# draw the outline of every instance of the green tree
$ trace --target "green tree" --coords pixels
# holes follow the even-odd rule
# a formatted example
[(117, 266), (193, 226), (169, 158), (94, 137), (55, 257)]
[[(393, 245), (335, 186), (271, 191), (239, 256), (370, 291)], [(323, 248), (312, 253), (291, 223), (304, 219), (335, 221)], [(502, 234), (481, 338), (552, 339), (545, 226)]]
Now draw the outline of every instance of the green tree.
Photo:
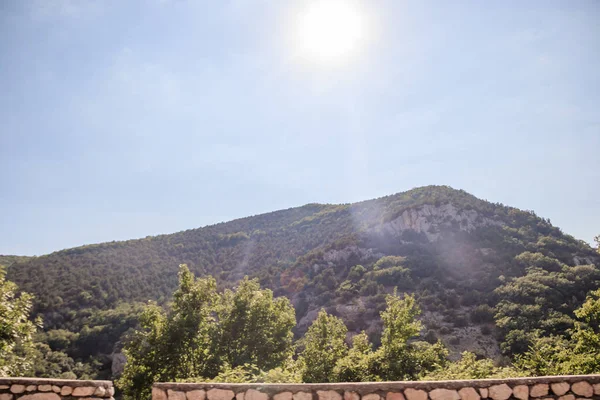
[(369, 341), (368, 336), (363, 332), (353, 337), (352, 346), (346, 356), (337, 361), (333, 371), (336, 382), (354, 382), (377, 381), (382, 380), (371, 372), (374, 370), (375, 354), (372, 349), (372, 345)]
[(293, 355), (293, 335), (292, 330), (296, 323), (294, 308), (288, 299), (283, 297), (274, 299), (272, 291), (267, 289), (261, 290), (257, 280), (250, 280), (246, 277), (239, 284), (235, 291), (227, 290), (223, 293), (222, 300), (217, 313), (219, 322), (218, 326), (219, 332), (221, 361), (234, 368), (248, 364), (254, 365), (261, 370), (269, 370), (281, 365)]
[(528, 351), (516, 357), (515, 365), (533, 375), (589, 374), (600, 373), (600, 289), (589, 293), (583, 305), (574, 312), (578, 320), (573, 328), (564, 336), (554, 335), (547, 337), (541, 337), (537, 331), (529, 347)]
[(168, 313), (154, 303), (150, 303), (140, 317), (140, 329), (135, 331), (126, 343), (124, 350), (127, 360), (123, 373), (118, 382), (126, 398), (140, 399), (149, 397), (152, 383), (159, 381), (170, 381), (198, 376), (206, 376), (218, 369), (215, 365), (212, 335), (214, 328), (211, 324), (213, 318), (211, 314), (214, 308), (214, 303), (218, 297), (216, 291), (216, 281), (212, 278), (196, 279), (186, 266), (182, 265), (179, 272), (179, 287), (175, 293), (173, 305)]
[(234, 290), (227, 290), (220, 296), (216, 290), (216, 281), (212, 278), (196, 279), (186, 266), (181, 265), (179, 275), (179, 287), (174, 294), (174, 300), (168, 312), (155, 304), (150, 304), (140, 317), (140, 329), (135, 331), (126, 343), (124, 351), (128, 359), (124, 372), (118, 383), (127, 398), (143, 399), (149, 397), (152, 383), (158, 381), (170, 381), (192, 379), (235, 379), (247, 381), (260, 372), (282, 366), (292, 355), (292, 329), (295, 324), (294, 310), (287, 298), (274, 298), (271, 290), (261, 290), (257, 281), (244, 278)]
[(496, 367), (491, 359), (478, 359), (474, 353), (465, 351), (461, 354), (461, 358), (455, 362), (447, 364), (444, 367), (426, 375), (423, 380), (450, 380), (473, 379), (499, 378), (523, 376), (522, 372), (510, 367)]
[(334, 369), (338, 361), (348, 354), (348, 348), (345, 342), (347, 331), (346, 327), (342, 320), (321, 310), (315, 320), (311, 325), (302, 340), (304, 348), (299, 357), (299, 362), (301, 366), (303, 382), (316, 383), (324, 383), (334, 381)]
[(408, 342), (418, 336), (422, 328), (422, 323), (415, 318), (420, 314), (420, 310), (413, 296), (406, 295), (402, 298), (395, 293), (386, 297), (387, 308), (381, 314), (384, 327), (382, 337), (381, 346), (378, 350), (379, 376), (385, 380), (412, 380), (417, 379), (419, 375), (435, 370), (446, 363), (447, 350), (439, 341), (433, 345), (426, 342)]
[(41, 328), (41, 319), (33, 323), (30, 318), (33, 297), (27, 293), (17, 294), (17, 285), (7, 280), (4, 267), (0, 266), (0, 376), (27, 376), (34, 372), (34, 350), (33, 336), (39, 326)]

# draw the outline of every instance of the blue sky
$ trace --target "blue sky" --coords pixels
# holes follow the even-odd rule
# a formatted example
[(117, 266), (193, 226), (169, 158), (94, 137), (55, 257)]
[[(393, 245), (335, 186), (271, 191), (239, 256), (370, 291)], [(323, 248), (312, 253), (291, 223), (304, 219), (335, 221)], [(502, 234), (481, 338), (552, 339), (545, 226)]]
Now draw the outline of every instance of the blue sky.
[(489, 200), (535, 211), (577, 238), (591, 242), (600, 229), (600, 2), (594, 1), (424, 1), (372, 0), (364, 4), (370, 20), (370, 39), (349, 61), (331, 67), (299, 61), (293, 44), (287, 38), (297, 12), (310, 0), (225, 0), (219, 1), (163, 0), (115, 1), (69, 0), (7, 0), (0, 3), (0, 254), (38, 255), (78, 245), (172, 232), (312, 202), (343, 203), (372, 198), (430, 184), (446, 184)]

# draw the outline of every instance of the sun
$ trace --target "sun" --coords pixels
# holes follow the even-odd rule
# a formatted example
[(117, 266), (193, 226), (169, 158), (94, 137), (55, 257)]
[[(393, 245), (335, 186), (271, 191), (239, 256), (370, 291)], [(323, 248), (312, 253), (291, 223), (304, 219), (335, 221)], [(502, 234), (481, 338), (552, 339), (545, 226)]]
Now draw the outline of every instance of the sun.
[(358, 49), (365, 37), (365, 21), (357, 2), (352, 0), (313, 0), (300, 16), (297, 31), (297, 43), (299, 52), (307, 61), (326, 64), (336, 64), (342, 62)]

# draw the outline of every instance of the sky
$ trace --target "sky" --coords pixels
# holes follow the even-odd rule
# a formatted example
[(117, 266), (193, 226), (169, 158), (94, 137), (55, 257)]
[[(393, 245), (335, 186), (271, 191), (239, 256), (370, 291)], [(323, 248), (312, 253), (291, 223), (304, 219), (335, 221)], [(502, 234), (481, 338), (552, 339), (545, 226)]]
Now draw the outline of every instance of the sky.
[(382, 196), (432, 184), (449, 185), (488, 200), (534, 211), (577, 238), (591, 243), (600, 228), (600, 1), (450, 1), (350, 0), (365, 22), (361, 43), (336, 63), (322, 63), (299, 52), (297, 22), (312, 0), (34, 0), (1, 0), (0, 4), (0, 254), (39, 255), (79, 245), (173, 232), (309, 203), (348, 203)]

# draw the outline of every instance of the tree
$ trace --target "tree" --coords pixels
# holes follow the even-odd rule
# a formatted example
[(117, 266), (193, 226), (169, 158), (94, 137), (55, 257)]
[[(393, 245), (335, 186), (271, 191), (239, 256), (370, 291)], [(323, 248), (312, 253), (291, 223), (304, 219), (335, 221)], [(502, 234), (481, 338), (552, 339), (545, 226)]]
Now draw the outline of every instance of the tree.
[(0, 376), (26, 376), (34, 373), (33, 364), (34, 349), (33, 336), (39, 326), (41, 329), (41, 320), (31, 321), (30, 316), (33, 297), (27, 293), (17, 294), (17, 285), (7, 280), (4, 267), (0, 266)]
[(375, 354), (372, 349), (372, 345), (369, 341), (368, 337), (364, 331), (353, 337), (352, 346), (346, 356), (337, 361), (333, 371), (336, 382), (358, 382), (377, 381), (382, 380), (371, 372), (374, 370)]
[(200, 279), (195, 277), (185, 265), (180, 265), (179, 286), (173, 296), (174, 300), (168, 312), (152, 302), (141, 315), (139, 328), (127, 341), (124, 351), (128, 359), (124, 372), (118, 383), (127, 398), (148, 398), (152, 382), (183, 380), (192, 378), (208, 380), (219, 376), (240, 379), (255, 375), (255, 371), (269, 370), (284, 364), (292, 355), (292, 329), (295, 324), (294, 310), (287, 298), (274, 298), (271, 290), (261, 290), (257, 281), (244, 278), (234, 290), (227, 290), (220, 296), (216, 290), (216, 282), (212, 277)]
[(424, 380), (449, 380), (472, 379), (501, 378), (523, 376), (523, 373), (512, 368), (506, 367), (496, 367), (491, 359), (478, 359), (474, 353), (465, 351), (461, 354), (461, 358), (455, 362), (449, 364), (425, 376)]
[(516, 357), (515, 365), (533, 375), (589, 374), (600, 373), (600, 289), (589, 293), (583, 305), (574, 312), (578, 319), (573, 329), (569, 330), (565, 336), (554, 335), (547, 337), (541, 337), (538, 333), (525, 353)]
[(420, 314), (420, 310), (413, 296), (406, 295), (401, 299), (394, 290), (394, 294), (386, 297), (387, 308), (381, 314), (384, 327), (381, 346), (378, 350), (379, 375), (385, 380), (415, 380), (420, 375), (436, 369), (445, 364), (448, 351), (439, 341), (432, 345), (426, 342), (409, 342), (409, 340), (419, 335), (423, 325), (415, 318)]
[(348, 348), (345, 342), (347, 331), (346, 327), (342, 320), (321, 310), (315, 320), (311, 325), (302, 340), (304, 348), (299, 357), (299, 361), (302, 369), (302, 378), (304, 382), (313, 383), (324, 383), (334, 381), (334, 370), (336, 363), (348, 354)]
[(289, 300), (283, 297), (274, 299), (272, 291), (267, 289), (261, 290), (257, 280), (250, 280), (246, 277), (239, 284), (235, 291), (227, 290), (223, 293), (221, 304), (218, 310), (220, 345), (222, 361), (226, 363), (233, 368), (247, 364), (251, 364), (262, 370), (269, 370), (281, 365), (292, 356), (293, 352), (292, 342), (293, 338), (292, 328), (296, 325), (295, 312)]

